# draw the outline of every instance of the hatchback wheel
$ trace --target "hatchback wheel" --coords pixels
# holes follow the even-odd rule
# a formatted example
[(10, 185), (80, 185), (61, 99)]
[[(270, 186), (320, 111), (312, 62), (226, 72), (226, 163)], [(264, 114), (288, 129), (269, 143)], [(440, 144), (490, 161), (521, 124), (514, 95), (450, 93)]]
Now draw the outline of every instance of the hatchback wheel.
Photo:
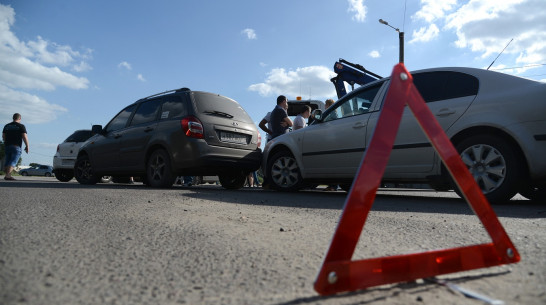
[(50, 172), (46, 172), (45, 175), (45, 177), (51, 177), (52, 176)]
[(102, 176), (100, 180), (101, 183), (108, 183), (112, 181), (112, 176)]
[(77, 158), (74, 170), (74, 174), (76, 179), (80, 184), (84, 184), (91, 185), (96, 184), (99, 180), (101, 176), (95, 175), (93, 170), (92, 165), (87, 155), (82, 155)]
[(28, 173), (26, 172), (21, 172), (21, 175), (24, 176), (28, 176)]
[(72, 170), (58, 170), (57, 172), (56, 170), (55, 176), (57, 179), (58, 180), (62, 182), (67, 182), (71, 180), (74, 176), (74, 171)]
[(287, 191), (295, 191), (303, 187), (303, 182), (297, 162), (291, 153), (287, 151), (281, 151), (273, 155), (273, 156), (268, 162), (268, 170), (270, 186), (276, 190)]
[(227, 189), (239, 189), (243, 187), (245, 183), (247, 175), (241, 171), (240, 171), (232, 173), (219, 175), (219, 181), (222, 187), (226, 188)]
[(153, 152), (148, 161), (147, 166), (146, 175), (147, 173), (147, 181), (149, 186), (159, 188), (168, 188), (172, 186), (176, 178), (172, 173), (170, 159), (167, 152), (162, 149), (160, 149)]
[[(491, 135), (476, 135), (464, 140), (456, 146), (461, 156), (462, 161), (467, 167), (482, 191), (488, 200), (493, 203), (503, 203), (511, 199), (518, 191), (522, 174), (521, 170), (523, 162), (513, 147), (506, 141), (499, 137)], [(455, 188), (458, 194), (461, 195), (459, 189)]]

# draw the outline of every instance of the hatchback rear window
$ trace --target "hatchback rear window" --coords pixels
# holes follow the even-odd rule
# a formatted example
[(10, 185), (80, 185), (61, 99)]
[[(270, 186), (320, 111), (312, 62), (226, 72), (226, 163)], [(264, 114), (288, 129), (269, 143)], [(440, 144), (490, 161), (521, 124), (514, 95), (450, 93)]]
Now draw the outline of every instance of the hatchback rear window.
[(224, 117), (230, 119), (234, 119), (241, 121), (251, 122), (252, 120), (243, 108), (235, 101), (226, 97), (215, 94), (203, 92), (192, 92), (196, 105), (198, 113), (213, 116), (220, 117)]
[(64, 142), (84, 142), (92, 136), (92, 134), (91, 130), (80, 130), (75, 132), (67, 138)]

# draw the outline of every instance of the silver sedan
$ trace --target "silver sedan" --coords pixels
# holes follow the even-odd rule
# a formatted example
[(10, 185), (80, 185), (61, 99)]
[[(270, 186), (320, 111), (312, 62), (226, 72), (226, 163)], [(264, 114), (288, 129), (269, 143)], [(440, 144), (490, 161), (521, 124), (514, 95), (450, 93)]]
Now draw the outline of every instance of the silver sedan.
[[(430, 109), (460, 154), (463, 161), (490, 202), (501, 203), (511, 199), (517, 192), (530, 199), (544, 201), (546, 196), (546, 84), (539, 82), (487, 70), (460, 68), (437, 68), (412, 72), (415, 84)], [(315, 111), (313, 124), (305, 128), (276, 138), (266, 144), (262, 167), (269, 187), (279, 190), (293, 191), (315, 184), (338, 184), (345, 190), (349, 190), (371, 138), (389, 86), (389, 78), (384, 78), (350, 92), (325, 111)], [(438, 155), (424, 134), (411, 111), (406, 107), (383, 179), (384, 183), (426, 183), (438, 190), (454, 189), (459, 192)]]

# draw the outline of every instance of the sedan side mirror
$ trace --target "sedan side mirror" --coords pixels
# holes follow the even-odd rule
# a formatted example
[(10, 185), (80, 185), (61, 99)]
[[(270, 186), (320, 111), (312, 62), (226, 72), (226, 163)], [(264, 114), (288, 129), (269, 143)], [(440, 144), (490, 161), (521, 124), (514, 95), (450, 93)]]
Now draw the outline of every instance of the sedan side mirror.
[(96, 134), (102, 134), (103, 132), (102, 125), (92, 125), (92, 130), (91, 130), (93, 135)]
[(314, 120), (321, 121), (322, 117), (322, 110), (318, 109), (314, 109), (316, 110), (313, 110), (311, 115)]

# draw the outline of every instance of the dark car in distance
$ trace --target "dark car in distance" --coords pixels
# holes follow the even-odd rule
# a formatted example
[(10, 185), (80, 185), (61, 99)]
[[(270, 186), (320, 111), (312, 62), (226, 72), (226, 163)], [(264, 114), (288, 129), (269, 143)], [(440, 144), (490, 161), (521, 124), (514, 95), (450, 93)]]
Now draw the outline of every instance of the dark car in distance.
[(216, 94), (182, 88), (161, 93), (141, 99), (121, 110), (105, 127), (95, 124), (92, 128), (95, 135), (80, 148), (74, 169), (76, 179), (82, 184), (96, 184), (101, 176), (132, 177), (140, 177), (144, 184), (154, 187), (171, 187), (177, 176), (189, 175), (194, 176), (218, 176), (222, 187), (229, 189), (237, 189), (243, 187), (247, 174), (259, 168), (262, 156), (260, 147), (261, 138), (257, 128), (247, 113), (235, 100)]

